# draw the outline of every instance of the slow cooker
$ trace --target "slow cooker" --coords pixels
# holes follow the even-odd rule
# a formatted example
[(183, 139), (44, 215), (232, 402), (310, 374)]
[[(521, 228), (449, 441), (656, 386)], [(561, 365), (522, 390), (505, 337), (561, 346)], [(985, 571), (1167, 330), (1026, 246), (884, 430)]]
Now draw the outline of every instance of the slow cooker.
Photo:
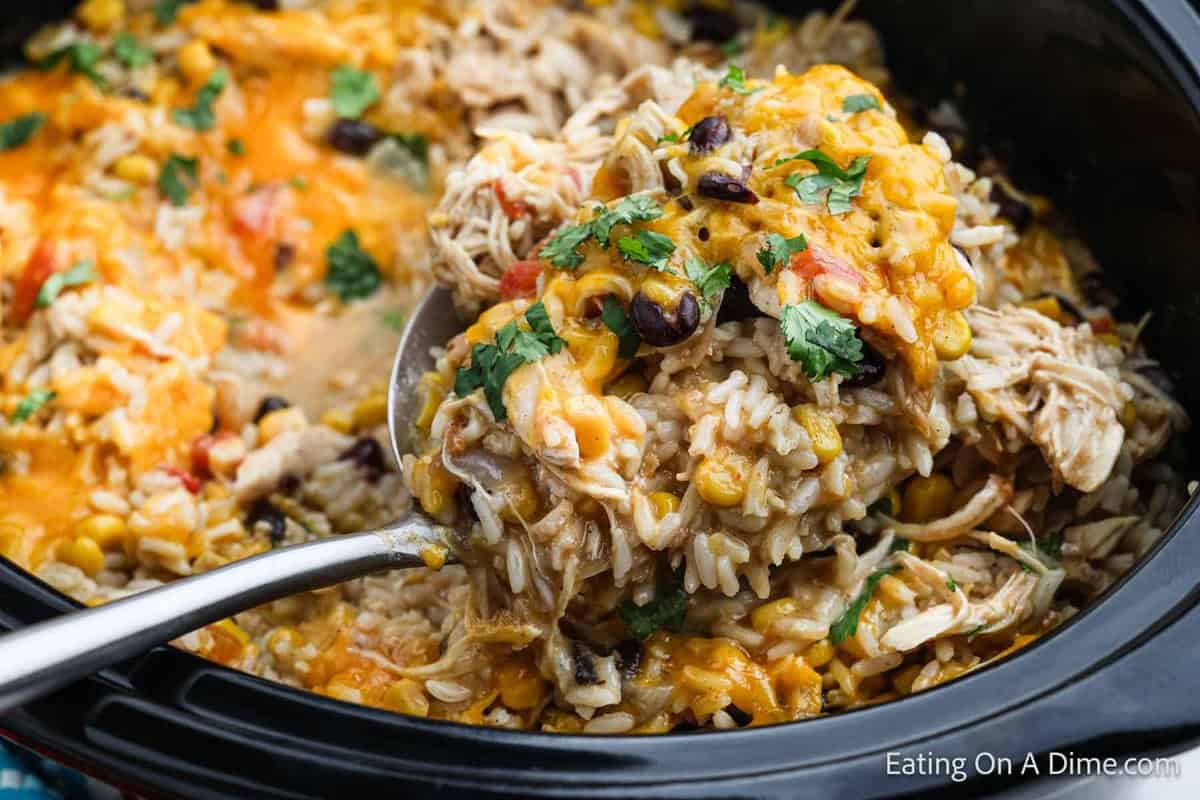
[[(1200, 742), (1200, 518), (1193, 498), (1151, 555), (1075, 619), (1018, 654), (939, 688), (884, 705), (782, 726), (658, 737), (568, 736), (504, 731), (405, 717), (293, 690), (164, 646), (0, 718), (0, 733), (139, 794), (196, 798), (311, 798), (405, 796), (797, 797), (962, 796), (1027, 784), (1080, 759), (1168, 754)], [(1148, 334), (1193, 416), (1200, 416), (1200, 269), (1195, 267), (1200, 228), (1200, 18), (1185, 0), (867, 0), (857, 11), (882, 32), (898, 89), (933, 104), (949, 95), (971, 123), (971, 141), (1017, 157), (1010, 165), (1020, 184), (1050, 195), (1064, 208), (1103, 264), (1125, 320), (1152, 310)], [(72, 609), (73, 602), (0, 558), (0, 630), (10, 630)], [(1, 12), (0, 50), (10, 62), (20, 59), (20, 43), (40, 24), (69, 14), (73, 2), (11, 3)], [(800, 12), (810, 4), (777, 4), (781, 13)]]

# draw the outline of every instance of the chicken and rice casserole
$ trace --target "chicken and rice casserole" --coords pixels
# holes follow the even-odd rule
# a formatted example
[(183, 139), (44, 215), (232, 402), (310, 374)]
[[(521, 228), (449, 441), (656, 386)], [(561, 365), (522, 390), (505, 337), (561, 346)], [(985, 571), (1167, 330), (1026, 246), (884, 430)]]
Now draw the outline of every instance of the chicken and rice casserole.
[[(1170, 454), (1188, 418), (1139, 336), (1147, 320), (1116, 318), (1093, 259), (1047, 200), (1012, 186), (1002, 161), (971, 144), (952, 102), (927, 109), (892, 93), (878, 35), (843, 8), (784, 20), (755, 5), (715, 0), (606, 0), (564, 5), (510, 0), (282, 0), (278, 2), (89, 0), (26, 43), (29, 63), (0, 81), (0, 308), (0, 553), (81, 602), (94, 605), (280, 546), (366, 529), (420, 509), (461, 534), (464, 565), (382, 574), (257, 608), (184, 636), (177, 645), (223, 664), (351, 702), (482, 725), (567, 732), (651, 732), (785, 722), (920, 692), (1018, 650), (1069, 618), (1152, 548), (1189, 491)], [(450, 287), (468, 328), (435, 352), (436, 368), (421, 379), (416, 451), (391, 463), (383, 385), (408, 305), (435, 281)]]

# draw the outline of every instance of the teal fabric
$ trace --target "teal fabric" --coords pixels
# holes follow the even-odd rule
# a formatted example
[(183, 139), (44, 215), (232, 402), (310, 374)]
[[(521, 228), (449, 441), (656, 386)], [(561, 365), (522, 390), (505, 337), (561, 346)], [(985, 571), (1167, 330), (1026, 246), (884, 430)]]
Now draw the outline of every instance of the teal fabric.
[(119, 793), (55, 762), (45, 759), (34, 753), (11, 742), (0, 739), (0, 800), (107, 800), (120, 797)]

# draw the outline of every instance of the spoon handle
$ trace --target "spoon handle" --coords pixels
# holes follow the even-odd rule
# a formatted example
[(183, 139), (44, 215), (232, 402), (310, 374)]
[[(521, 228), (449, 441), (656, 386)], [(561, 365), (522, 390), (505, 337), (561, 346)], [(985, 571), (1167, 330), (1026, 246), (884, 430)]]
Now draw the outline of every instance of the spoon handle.
[(105, 604), (77, 611), (0, 636), (0, 713), (181, 635), (234, 614), (289, 595), (325, 587), (381, 570), (427, 566), (422, 554), (447, 554), (446, 540), (439, 527), (421, 515), (414, 514), (385, 528), (277, 549)]

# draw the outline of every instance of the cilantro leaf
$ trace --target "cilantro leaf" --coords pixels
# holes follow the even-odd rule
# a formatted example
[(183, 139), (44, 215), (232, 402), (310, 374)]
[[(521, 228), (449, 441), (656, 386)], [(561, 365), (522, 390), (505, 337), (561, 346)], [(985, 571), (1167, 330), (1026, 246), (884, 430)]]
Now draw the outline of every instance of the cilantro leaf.
[(50, 275), (43, 283), (36, 297), (36, 307), (43, 308), (50, 306), (64, 288), (78, 286), (95, 281), (96, 275), (91, 261), (79, 261), (64, 272), (56, 272)]
[(793, 254), (801, 252), (807, 249), (806, 237), (802, 234), (792, 238), (787, 238), (777, 233), (769, 233), (766, 238), (766, 243), (756, 254), (758, 260), (768, 276), (776, 266), (787, 264)]
[(245, 146), (242, 140), (236, 138), (232, 138), (226, 141), (226, 149), (228, 153), (234, 156), (241, 156), (245, 154)]
[(41, 70), (49, 70), (53, 69), (65, 61), (68, 65), (71, 72), (85, 75), (97, 86), (103, 88), (107, 86), (107, 81), (94, 67), (103, 54), (101, 48), (94, 43), (80, 41), (70, 44), (51, 53), (36, 64)]
[(740, 67), (731, 63), (728, 66), (726, 75), (718, 82), (718, 86), (729, 89), (739, 94), (748, 95), (761, 90), (761, 87), (752, 89), (745, 86), (746, 75), (744, 70)]
[(602, 247), (608, 247), (610, 243), (610, 236), (613, 227), (620, 224), (630, 224), (636, 221), (652, 221), (662, 216), (663, 211), (658, 202), (645, 193), (622, 198), (616, 206), (599, 214), (591, 223), (592, 234)]
[(194, 157), (186, 157), (171, 153), (163, 164), (158, 179), (158, 187), (160, 191), (174, 206), (179, 207), (186, 205), (191, 186), (195, 185), (198, 177), (198, 159)]
[(949, 578), (946, 582), (946, 586), (948, 590), (952, 592), (957, 591), (958, 585), (953, 578)]
[(46, 115), (38, 111), (19, 116), (0, 124), (0, 151), (7, 151), (25, 144), (42, 126), (46, 120)]
[(213, 106), (216, 100), (227, 85), (229, 76), (227, 70), (221, 68), (213, 71), (203, 86), (198, 89), (191, 109), (173, 109), (171, 118), (178, 124), (196, 131), (206, 131), (212, 129), (216, 123), (216, 118)]
[(395, 310), (386, 310), (381, 315), (381, 321), (384, 325), (392, 330), (399, 332), (403, 331), (407, 317), (403, 311)]
[(621, 358), (632, 358), (637, 352), (641, 343), (641, 338), (636, 329), (620, 304), (612, 295), (607, 295), (604, 301), (601, 313), (601, 320), (618, 338), (619, 346), (617, 355)]
[(731, 285), (732, 266), (727, 262), (721, 262), (710, 267), (701, 259), (694, 257), (688, 259), (685, 264), (685, 269), (688, 279), (695, 285), (701, 296), (702, 302), (706, 307), (710, 306), (710, 301)]
[(123, 64), (131, 69), (149, 65), (153, 60), (154, 54), (151, 49), (143, 45), (130, 32), (122, 32), (116, 35), (113, 44), (113, 55)]
[(358, 118), (381, 96), (374, 74), (345, 65), (336, 68), (331, 75), (331, 98), (333, 107), (337, 115), (342, 118)]
[(869, 110), (881, 110), (881, 105), (877, 97), (871, 94), (858, 94), (848, 96), (843, 100), (842, 107), (843, 112), (854, 114)]
[(640, 230), (632, 237), (621, 237), (617, 243), (618, 249), (625, 260), (644, 264), (659, 271), (667, 269), (667, 260), (675, 249), (675, 244), (670, 238), (663, 234), (646, 230)]
[(379, 288), (381, 281), (380, 270), (374, 258), (360, 247), (357, 233), (352, 229), (348, 229), (326, 249), (327, 268), (324, 283), (345, 302), (368, 297)]
[(797, 196), (803, 203), (821, 203), (821, 194), (827, 190), (826, 204), (830, 213), (836, 215), (848, 213), (851, 209), (851, 198), (860, 195), (870, 155), (857, 156), (846, 169), (842, 169), (832, 158), (818, 150), (814, 149), (776, 160), (775, 167), (794, 160), (810, 161), (817, 169), (817, 173), (804, 176), (794, 172), (783, 182), (794, 189)]
[(745, 51), (745, 44), (735, 39), (729, 39), (719, 45), (719, 49), (729, 58), (733, 58)]
[(679, 133), (673, 132), (660, 137), (656, 140), (656, 144), (667, 143), (676, 143), (688, 140), (695, 127), (695, 123)]
[(471, 367), (459, 367), (455, 377), (454, 390), (457, 396), (464, 397), (481, 387), (496, 421), (507, 420), (507, 411), (503, 402), (502, 389), (509, 376), (519, 367), (552, 353), (559, 353), (566, 344), (554, 331), (543, 304), (539, 301), (526, 311), (525, 318), (532, 330), (522, 331), (514, 320), (497, 330), (495, 344), (474, 344), (471, 353)]
[(790, 357), (799, 363), (808, 377), (813, 380), (822, 380), (834, 372), (851, 378), (859, 372), (855, 364), (863, 358), (862, 343), (852, 322), (815, 301), (807, 300), (801, 304), (784, 306), (781, 319), (781, 329), (787, 344)]
[(875, 571), (867, 578), (863, 588), (839, 618), (830, 626), (828, 638), (831, 644), (838, 645), (847, 638), (856, 634), (860, 616), (869, 602), (877, 585), (883, 577), (899, 569), (894, 566)]
[(674, 631), (681, 629), (685, 621), (688, 608), (687, 595), (679, 585), (660, 585), (654, 599), (642, 606), (638, 606), (631, 600), (626, 601), (619, 609), (618, 614), (630, 634), (640, 640), (645, 640), (662, 626)]
[(559, 229), (547, 244), (539, 251), (539, 257), (550, 261), (552, 265), (560, 269), (575, 270), (586, 258), (576, 249), (591, 237), (591, 228), (590, 224), (566, 225)]
[(55, 392), (42, 388), (37, 388), (19, 402), (10, 418), (10, 423), (14, 425), (20, 424), (28, 419), (42, 407), (56, 396)]
[(171, 24), (175, 21), (178, 10), (187, 0), (158, 0), (154, 7), (154, 14), (155, 20), (159, 26), (167, 26)]

